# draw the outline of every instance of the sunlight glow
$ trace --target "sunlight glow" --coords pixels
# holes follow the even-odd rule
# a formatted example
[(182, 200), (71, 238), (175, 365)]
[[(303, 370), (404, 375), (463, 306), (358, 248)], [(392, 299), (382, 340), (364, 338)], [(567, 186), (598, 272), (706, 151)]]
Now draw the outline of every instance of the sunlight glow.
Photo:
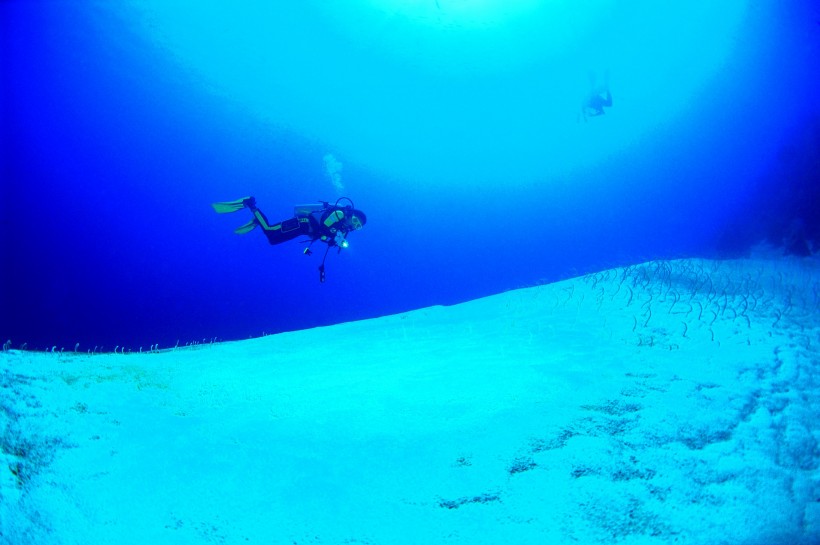
[[(146, 34), (174, 57), (199, 92), (212, 92), (266, 121), (321, 144), (345, 162), (351, 161), (404, 179), (453, 184), (460, 178), (475, 183), (543, 180), (601, 160), (644, 138), (648, 131), (676, 120), (734, 53), (747, 3), (742, 0), (661, 3), (645, 0), (622, 4), (609, 0), (585, 2), (520, 0), (362, 0), (346, 2), (264, 2), (232, 4), (144, 0), (131, 7)], [(579, 106), (592, 87), (592, 79), (609, 72), (615, 106), (601, 119), (579, 124)]]
[(445, 25), (454, 24), (462, 26), (493, 26), (503, 24), (515, 19), (527, 16), (545, 2), (537, 0), (520, 0), (516, 1), (502, 0), (369, 0), (371, 9), (395, 16), (402, 17), (417, 23), (433, 25)]

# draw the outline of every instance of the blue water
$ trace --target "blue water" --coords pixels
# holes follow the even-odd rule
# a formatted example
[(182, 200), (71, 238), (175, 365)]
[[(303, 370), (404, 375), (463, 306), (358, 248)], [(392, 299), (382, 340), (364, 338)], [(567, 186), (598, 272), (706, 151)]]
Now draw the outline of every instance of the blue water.
[[(9, 0), (0, 3), (2, 90), (0, 173), (2, 180), (2, 337), (18, 347), (92, 350), (235, 339), (389, 314), (435, 304), (448, 304), (609, 267), (662, 258), (743, 256), (761, 242), (800, 252), (820, 245), (820, 69), (820, 9), (811, 2), (681, 2), (676, 6), (598, 0), (580, 8), (572, 2), (430, 1), (277, 2), (224, 8), (181, 2), (34, 2)], [(251, 218), (245, 213), (216, 215), (209, 203), (253, 195), (272, 222), (289, 218), (293, 205), (347, 195), (368, 215), (366, 228), (350, 236), (351, 248), (328, 257), (326, 283), (318, 282), (319, 252), (306, 258), (299, 243), (271, 247), (258, 231), (239, 237), (231, 231)], [(599, 84), (608, 72), (613, 102), (606, 115), (583, 121), (576, 117), (593, 75)], [(328, 171), (327, 155), (342, 167)]]

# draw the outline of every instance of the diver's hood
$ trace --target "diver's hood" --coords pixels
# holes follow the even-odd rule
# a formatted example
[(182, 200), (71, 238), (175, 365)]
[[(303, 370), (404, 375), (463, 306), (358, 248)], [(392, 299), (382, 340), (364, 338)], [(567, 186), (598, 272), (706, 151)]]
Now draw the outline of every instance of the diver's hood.
[(350, 212), (351, 215), (357, 217), (361, 223), (362, 227), (366, 224), (367, 220), (366, 215), (360, 210), (352, 209)]

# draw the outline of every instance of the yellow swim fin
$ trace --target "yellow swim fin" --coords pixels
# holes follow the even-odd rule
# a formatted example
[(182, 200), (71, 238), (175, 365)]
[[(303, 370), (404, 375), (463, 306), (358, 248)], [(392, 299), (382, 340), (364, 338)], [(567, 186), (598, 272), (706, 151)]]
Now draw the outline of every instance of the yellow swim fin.
[(238, 228), (233, 231), (237, 234), (244, 234), (249, 232), (253, 230), (258, 224), (257, 220), (254, 219), (246, 224)]
[(247, 197), (229, 202), (223, 202), (213, 203), (212, 206), (217, 213), (227, 213), (234, 212), (240, 210), (244, 208), (246, 204), (253, 197)]

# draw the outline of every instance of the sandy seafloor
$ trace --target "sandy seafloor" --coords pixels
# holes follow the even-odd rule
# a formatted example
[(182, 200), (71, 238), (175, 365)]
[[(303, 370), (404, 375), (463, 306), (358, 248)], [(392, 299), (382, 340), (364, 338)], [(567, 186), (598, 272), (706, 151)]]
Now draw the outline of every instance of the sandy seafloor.
[(820, 360), (820, 264), (815, 260), (768, 260), (651, 262), (510, 292), (450, 307), (433, 307), (399, 315), (248, 340), (142, 354), (60, 354), (8, 351), (2, 353), (2, 453), (0, 457), (0, 542), (19, 544), (255, 543), (276, 544), (546, 544), (551, 543), (820, 544)]

